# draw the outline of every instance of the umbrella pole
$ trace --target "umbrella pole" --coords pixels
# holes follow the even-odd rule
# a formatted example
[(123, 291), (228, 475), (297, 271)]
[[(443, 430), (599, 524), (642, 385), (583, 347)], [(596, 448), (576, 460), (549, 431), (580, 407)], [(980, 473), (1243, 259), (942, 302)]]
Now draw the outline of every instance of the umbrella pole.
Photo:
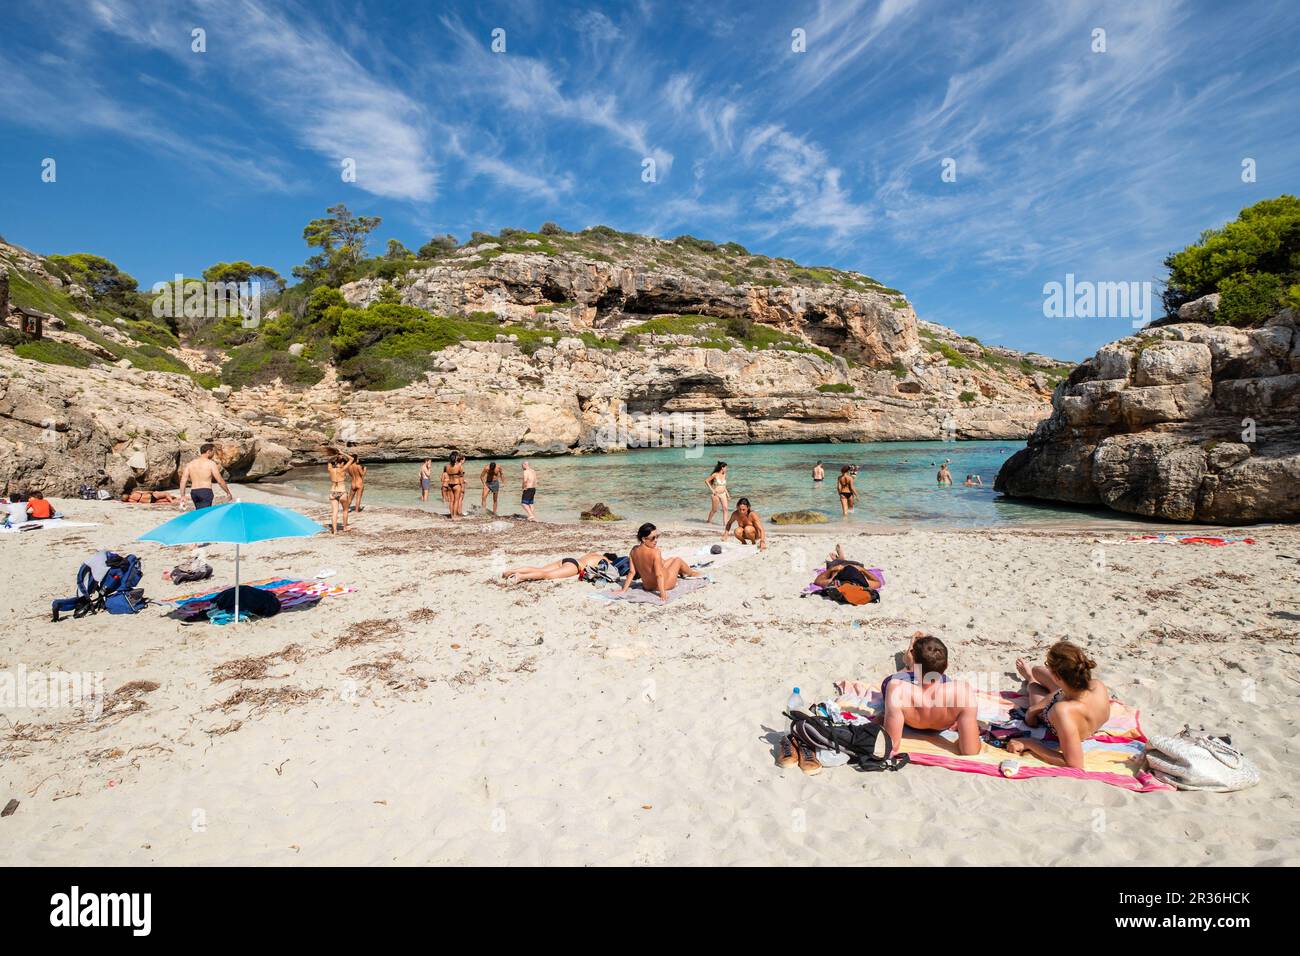
[(235, 583), (234, 623), (239, 623), (239, 572), (240, 550), (240, 545), (236, 543)]

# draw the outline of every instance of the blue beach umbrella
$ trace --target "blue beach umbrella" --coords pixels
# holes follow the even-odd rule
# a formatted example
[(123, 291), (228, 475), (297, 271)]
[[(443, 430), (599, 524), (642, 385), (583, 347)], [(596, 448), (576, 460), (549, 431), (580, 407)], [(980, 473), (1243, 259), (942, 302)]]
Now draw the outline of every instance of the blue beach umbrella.
[(322, 526), (298, 513), (284, 508), (256, 503), (234, 502), (184, 513), (140, 536), (138, 540), (171, 545), (217, 542), (235, 543), (235, 621), (238, 622), (238, 601), (240, 545), (277, 538), (313, 536), (325, 530)]

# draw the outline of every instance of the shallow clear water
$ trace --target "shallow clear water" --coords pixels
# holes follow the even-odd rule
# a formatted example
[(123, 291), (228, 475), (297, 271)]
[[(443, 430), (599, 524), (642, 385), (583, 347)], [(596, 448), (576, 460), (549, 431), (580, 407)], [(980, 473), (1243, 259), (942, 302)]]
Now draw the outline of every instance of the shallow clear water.
[[(847, 522), (860, 525), (954, 527), (1013, 526), (1088, 521), (1126, 520), (1112, 512), (1045, 505), (1003, 498), (991, 488), (1000, 465), (1024, 443), (1010, 441), (843, 443), (728, 446), (702, 449), (648, 449), (616, 453), (530, 459), (539, 476), (536, 511), (541, 520), (571, 521), (596, 502), (603, 502), (624, 519), (662, 523), (702, 523), (709, 513), (710, 498), (704, 483), (718, 459), (727, 461), (731, 502), (744, 495), (764, 518), (776, 512), (808, 509), (826, 512), (833, 527), (843, 526), (835, 485), (841, 464), (858, 464), (859, 502)], [(367, 475), (366, 502), (418, 505), (418, 463), (370, 464)], [(502, 515), (520, 514), (521, 459), (500, 459), (507, 477), (499, 502)], [(290, 472), (283, 481), (325, 499), (329, 484), (323, 466)], [(479, 474), (486, 461), (467, 461), (466, 514), (472, 514), (480, 501)], [(435, 461), (428, 510), (444, 510), (437, 481), (444, 461)], [(936, 473), (943, 460), (950, 459), (953, 487), (937, 487)], [(817, 486), (811, 480), (812, 466), (823, 460), (827, 479)], [(984, 487), (964, 487), (966, 474), (980, 475)]]

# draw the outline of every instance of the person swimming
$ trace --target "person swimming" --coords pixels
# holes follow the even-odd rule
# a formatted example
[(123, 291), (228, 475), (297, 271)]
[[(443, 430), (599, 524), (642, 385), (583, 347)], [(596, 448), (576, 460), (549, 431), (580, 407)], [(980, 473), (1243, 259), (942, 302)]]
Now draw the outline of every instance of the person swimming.
[(694, 570), (680, 557), (664, 558), (658, 546), (659, 532), (654, 524), (646, 522), (637, 531), (638, 544), (633, 547), (629, 555), (633, 571), (627, 575), (623, 587), (617, 594), (627, 593), (635, 579), (639, 577), (644, 590), (658, 593), (662, 601), (667, 602), (668, 592), (675, 588), (680, 577), (701, 577), (700, 572)]
[(1043, 665), (1030, 665), (1023, 657), (1016, 660), (1016, 670), (1025, 682), (1029, 701), (1024, 722), (1030, 726), (1041, 726), (1058, 739), (1059, 749), (1050, 748), (1032, 737), (1014, 738), (1008, 741), (1007, 750), (1013, 754), (1026, 752), (1051, 765), (1083, 769), (1083, 742), (1097, 733), (1110, 717), (1111, 699), (1107, 686), (1091, 675), (1097, 664), (1080, 648), (1069, 641), (1059, 641), (1049, 649)]

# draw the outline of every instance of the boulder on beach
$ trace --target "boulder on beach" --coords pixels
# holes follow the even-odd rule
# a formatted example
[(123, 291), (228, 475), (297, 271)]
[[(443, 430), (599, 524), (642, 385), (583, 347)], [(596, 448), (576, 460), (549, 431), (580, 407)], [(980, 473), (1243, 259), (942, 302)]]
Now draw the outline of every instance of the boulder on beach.
[(615, 514), (603, 503), (597, 503), (588, 510), (581, 512), (580, 519), (586, 521), (615, 521), (622, 520), (621, 517)]
[(780, 525), (793, 524), (813, 524), (828, 523), (829, 517), (824, 513), (819, 511), (805, 510), (794, 511), (778, 513), (771, 516), (770, 521), (774, 524)]

